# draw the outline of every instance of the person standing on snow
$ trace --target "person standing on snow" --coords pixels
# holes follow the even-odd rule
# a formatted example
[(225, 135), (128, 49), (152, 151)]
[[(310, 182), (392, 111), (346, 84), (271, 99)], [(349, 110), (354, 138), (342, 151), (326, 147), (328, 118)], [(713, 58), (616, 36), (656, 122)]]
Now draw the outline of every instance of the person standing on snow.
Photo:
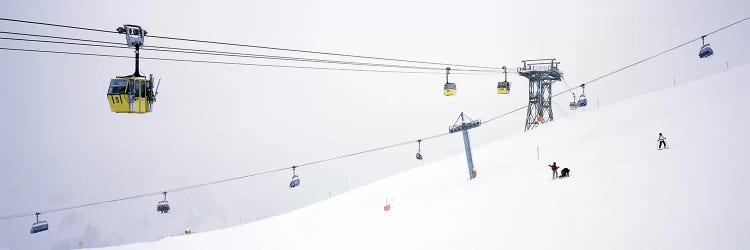
[(667, 139), (661, 134), (663, 133), (659, 133), (658, 141), (659, 143), (658, 149), (660, 150), (662, 149), (662, 145), (664, 145), (664, 149), (668, 148), (667, 147), (667, 145), (665, 141)]
[(556, 162), (553, 162), (553, 164), (548, 166), (551, 168), (551, 169), (553, 173), (553, 179), (557, 179), (558, 177), (558, 171), (557, 173), (558, 165), (557, 167)]

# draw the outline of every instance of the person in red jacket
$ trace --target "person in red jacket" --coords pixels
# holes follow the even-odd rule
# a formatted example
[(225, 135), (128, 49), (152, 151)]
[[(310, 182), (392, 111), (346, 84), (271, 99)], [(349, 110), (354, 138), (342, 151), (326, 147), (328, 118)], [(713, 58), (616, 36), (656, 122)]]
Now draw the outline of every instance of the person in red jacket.
[(553, 164), (548, 166), (551, 168), (551, 169), (553, 173), (553, 179), (559, 178), (558, 177), (558, 171), (557, 173), (558, 165), (557, 167), (556, 162), (553, 162)]

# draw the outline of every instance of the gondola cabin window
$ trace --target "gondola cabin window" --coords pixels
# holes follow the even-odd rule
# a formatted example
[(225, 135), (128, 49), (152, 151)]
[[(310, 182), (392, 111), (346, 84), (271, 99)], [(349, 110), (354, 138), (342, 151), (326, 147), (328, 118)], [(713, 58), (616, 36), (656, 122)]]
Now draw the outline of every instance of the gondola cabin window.
[(112, 79), (110, 85), (109, 89), (108, 94), (124, 94), (126, 91), (126, 80), (124, 79)]

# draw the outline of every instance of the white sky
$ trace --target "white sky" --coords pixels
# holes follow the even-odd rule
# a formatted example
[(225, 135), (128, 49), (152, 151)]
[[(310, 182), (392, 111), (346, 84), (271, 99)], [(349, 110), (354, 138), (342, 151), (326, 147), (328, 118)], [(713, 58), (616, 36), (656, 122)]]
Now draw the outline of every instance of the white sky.
[[(143, 115), (110, 114), (104, 94), (110, 77), (132, 73), (132, 60), (0, 51), (0, 74), (5, 82), (0, 97), (6, 104), (0, 114), (0, 215), (21, 213), (155, 191), (283, 167), (444, 132), (462, 110), (474, 118), (488, 118), (526, 104), (526, 80), (511, 74), (512, 94), (500, 97), (494, 90), (500, 75), (479, 76), (451, 75), (459, 87), (456, 97), (442, 97), (443, 75), (415, 75), (279, 69), (153, 61), (143, 60), (141, 70), (163, 79), (154, 113)], [(577, 84), (750, 15), (750, 1), (646, 1), (376, 1), (240, 1), (227, 3), (214, 1), (128, 1), (71, 1), (57, 2), (0, 0), (0, 16), (112, 30), (125, 23), (140, 24), (151, 34), (344, 53), (468, 64), (515, 67), (524, 59), (557, 57), (569, 85)], [(23, 249), (69, 249), (82, 240), (87, 247), (151, 240), (170, 234), (177, 234), (187, 226), (199, 231), (221, 228), (282, 213), (422, 164), (413, 159), (417, 144), (299, 169), (303, 185), (294, 191), (287, 188), (291, 173), (279, 173), (168, 196), (174, 210), (166, 216), (155, 213), (155, 197), (43, 216), (50, 224), (50, 232), (29, 236), (31, 217), (0, 222), (0, 248)], [(707, 38), (717, 54), (710, 60), (697, 60), (697, 43), (587, 87), (587, 96), (604, 104), (671, 85), (675, 77), (678, 83), (747, 62), (750, 24), (745, 23)], [(472, 132), (473, 143), (482, 144), (522, 131), (524, 114), (519, 113)], [(121, 36), (0, 22), (0, 30), (50, 34), (111, 41), (125, 41)], [(463, 151), (460, 135), (423, 142), (423, 152), (428, 162)], [(268, 51), (181, 43), (147, 38), (146, 44), (289, 55)], [(131, 54), (128, 50), (117, 51), (0, 41), (0, 46)], [(642, 78), (663, 79), (664, 85), (640, 84)], [(177, 56), (144, 51), (142, 56)], [(556, 117), (565, 118), (565, 113), (555, 108)], [(569, 97), (555, 101), (564, 107)], [(555, 86), (555, 92), (565, 88), (562, 83)]]

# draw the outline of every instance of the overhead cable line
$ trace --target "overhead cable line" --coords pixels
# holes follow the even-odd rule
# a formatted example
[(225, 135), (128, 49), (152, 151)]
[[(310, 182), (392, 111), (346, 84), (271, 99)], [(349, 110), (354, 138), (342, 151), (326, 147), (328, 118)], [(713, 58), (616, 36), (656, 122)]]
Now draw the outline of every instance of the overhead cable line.
[(39, 25), (57, 27), (64, 28), (81, 30), (108, 33), (112, 33), (117, 34), (119, 33), (115, 31), (98, 29), (82, 27), (73, 26), (57, 24), (42, 22), (24, 20), (16, 19), (4, 18), (0, 18), (0, 21), (3, 21), (14, 22), (32, 24)]
[(602, 79), (610, 76), (624, 70), (645, 62), (667, 53), (694, 42), (701, 40), (702, 37), (717, 33), (728, 28), (748, 20), (750, 20), (750, 15), (740, 20), (717, 29), (698, 37), (658, 53), (623, 67), (617, 69), (613, 71), (593, 79), (583, 83), (578, 86), (556, 94), (551, 97), (554, 97), (571, 91), (574, 89), (580, 88), (581, 86), (593, 83)]
[[(422, 138), (374, 148), (325, 159), (295, 165), (292, 167), (286, 167), (234, 177), (197, 184), (173, 188), (165, 190), (165, 191), (170, 193), (183, 191), (232, 181), (249, 178), (262, 175), (308, 166), (339, 159), (346, 158), (371, 152), (383, 150), (421, 141), (429, 140), (441, 137), (450, 134), (448, 133), (443, 133)], [(164, 191), (159, 191), (158, 191), (119, 198), (77, 205), (46, 210), (9, 215), (0, 217), (0, 220), (5, 220), (24, 217), (33, 216), (37, 213), (43, 214), (59, 212), (69, 210), (98, 205), (148, 197), (162, 195)]]
[[(433, 70), (443, 71), (445, 68), (424, 67), (405, 65), (381, 64), (360, 62), (328, 60), (323, 59), (307, 58), (291, 57), (268, 55), (259, 54), (239, 53), (223, 51), (182, 48), (159, 46), (148, 46), (140, 49), (143, 50), (177, 53), (205, 55), (235, 57), (261, 59), (290, 61), (316, 63), (336, 64), (362, 66), (375, 67), (382, 67), (406, 69)], [(31, 34), (0, 31), (0, 34), (10, 34), (27, 36), (44, 37), (57, 39), (78, 40), (102, 44), (79, 43), (71, 42), (20, 38), (0, 37), (0, 40), (7, 40), (28, 42), (47, 43), (82, 46), (112, 48), (131, 49), (121, 43), (62, 37)], [(496, 71), (488, 70), (464, 69), (455, 69), (456, 71), (469, 72), (479, 72), (492, 73)], [(111, 45), (102, 45), (104, 44), (113, 44)]]
[[(451, 133), (444, 133), (431, 136), (416, 140), (409, 141), (352, 153), (297, 165), (292, 167), (281, 168), (253, 174), (204, 183), (167, 190), (173, 192), (211, 185), (266, 174), (272, 173), (299, 167), (311, 165), (358, 155), (371, 152), (400, 146), (412, 143), (442, 137)], [(162, 192), (153, 192), (144, 194), (109, 200), (67, 207), (60, 208), (41, 211), (40, 213), (49, 213), (63, 211), (78, 208), (97, 205), (114, 202), (162, 194)], [(616, 73), (654, 58), (698, 40), (698, 38), (679, 45), (621, 68), (585, 82), (584, 84), (590, 84)], [(526, 105), (484, 121), (481, 124), (487, 123), (521, 110), (529, 106)], [(2, 216), (0, 220), (32, 216), (36, 214), (36, 212), (24, 213), (14, 215)], [(739, 21), (708, 33), (713, 34), (720, 31), (749, 19), (750, 16)], [(554, 97), (572, 90), (569, 89), (553, 95)], [(0, 48), (0, 49), (17, 50), (26, 51), (21, 49)]]
[[(456, 64), (440, 62), (434, 62), (415, 60), (397, 59), (393, 58), (379, 57), (327, 52), (307, 50), (283, 48), (277, 47), (255, 45), (225, 42), (203, 40), (165, 36), (160, 36), (148, 35), (148, 37), (153, 38), (172, 40), (189, 42), (213, 44), (229, 46), (243, 47), (261, 49), (314, 54), (333, 56), (348, 57), (366, 59), (390, 61), (413, 63), (447, 66), (455, 66), (471, 68), (475, 68), (497, 70), (502, 70), (498, 67), (481, 66), (460, 64)], [(14, 22), (31, 24), (65, 28), (99, 32), (110, 33), (118, 33), (113, 31), (90, 28), (42, 22), (5, 18), (0, 18), (0, 21)]]
[(405, 145), (417, 142), (418, 141), (424, 141), (441, 137), (451, 134), (449, 133), (444, 133), (442, 134), (438, 134), (426, 137), (416, 140), (412, 140), (394, 144), (389, 145), (370, 149), (353, 153), (343, 155), (315, 161), (301, 164), (295, 166), (299, 167), (311, 165), (335, 160), (339, 159), (346, 158), (362, 154), (373, 152)]
[[(141, 57), (139, 59), (164, 61), (185, 62), (200, 63), (215, 64), (230, 65), (251, 66), (266, 67), (285, 68), (306, 69), (325, 70), (342, 71), (365, 72), (390, 73), (417, 74), (444, 74), (439, 72), (411, 71), (383, 70), (360, 69), (352, 68), (341, 68), (321, 67), (303, 66), (285, 65), (267, 64), (249, 63), (203, 60), (183, 59), (156, 57)], [(64, 51), (48, 50), (26, 49), (18, 48), (0, 47), (0, 50), (41, 53), (88, 56), (118, 58), (125, 58), (132, 59), (132, 56), (114, 55), (110, 54), (88, 53)], [(487, 74), (485, 73), (456, 73), (459, 74)]]

